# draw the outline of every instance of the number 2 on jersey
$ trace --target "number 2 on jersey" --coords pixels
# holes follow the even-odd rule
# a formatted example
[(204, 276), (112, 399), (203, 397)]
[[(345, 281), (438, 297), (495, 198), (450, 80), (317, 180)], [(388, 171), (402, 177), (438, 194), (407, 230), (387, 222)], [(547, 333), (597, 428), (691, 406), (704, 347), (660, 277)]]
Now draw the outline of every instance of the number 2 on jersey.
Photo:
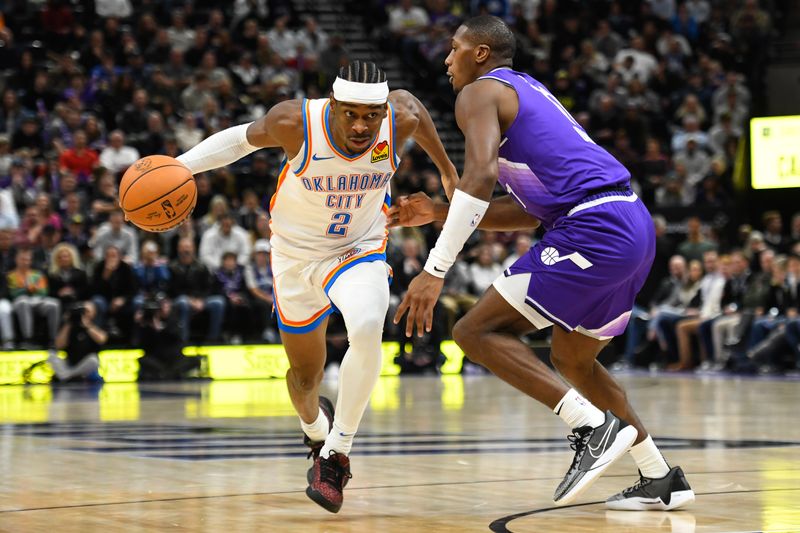
[(332, 237), (342, 237), (346, 236), (348, 230), (347, 226), (351, 222), (352, 214), (347, 212), (338, 212), (333, 214), (331, 218), (332, 222), (327, 228), (326, 235)]

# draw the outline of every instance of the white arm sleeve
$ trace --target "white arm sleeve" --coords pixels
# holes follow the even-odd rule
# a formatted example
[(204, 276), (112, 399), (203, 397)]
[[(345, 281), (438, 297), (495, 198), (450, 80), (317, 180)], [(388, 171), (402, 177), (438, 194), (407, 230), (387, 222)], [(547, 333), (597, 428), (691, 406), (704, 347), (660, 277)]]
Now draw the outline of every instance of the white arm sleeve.
[(453, 264), (467, 240), (477, 227), (489, 206), (489, 202), (474, 197), (456, 188), (444, 226), (435, 246), (431, 251), (425, 265), (424, 270), (434, 276), (444, 278), (446, 273)]
[(207, 138), (176, 159), (188, 167), (193, 174), (195, 174), (227, 165), (236, 161), (260, 149), (250, 144), (247, 139), (246, 133), (250, 123), (225, 129)]

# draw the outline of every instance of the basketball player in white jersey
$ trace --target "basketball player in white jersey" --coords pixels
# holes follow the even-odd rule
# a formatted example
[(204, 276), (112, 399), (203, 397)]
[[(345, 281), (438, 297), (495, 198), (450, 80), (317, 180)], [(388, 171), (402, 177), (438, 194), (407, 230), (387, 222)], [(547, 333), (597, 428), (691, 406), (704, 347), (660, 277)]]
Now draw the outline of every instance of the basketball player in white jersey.
[[(458, 180), (457, 171), (446, 154), (429, 113), (414, 96), (404, 90), (389, 91), (385, 75), (374, 63), (355, 61), (340, 70), (330, 99), (294, 100), (279, 103), (258, 121), (233, 127), (213, 135), (178, 158), (194, 173), (227, 165), (261, 148), (280, 147), (285, 152), (276, 192), (270, 203), (275, 306), (281, 336), (290, 364), (286, 382), (314, 463), (308, 474), (308, 496), (330, 512), (338, 512), (343, 502), (342, 490), (351, 476), (348, 457), (354, 436), (380, 372), (382, 330), (389, 303), (388, 279), (392, 273), (385, 261), (387, 212), (390, 201), (390, 180), (399, 163), (399, 148), (410, 138), (426, 151), (440, 172), (449, 198)], [(340, 367), (338, 397), (335, 411), (330, 401), (317, 395), (326, 357), (325, 333), (328, 315), (335, 310), (342, 314), (348, 332), (349, 348)]]

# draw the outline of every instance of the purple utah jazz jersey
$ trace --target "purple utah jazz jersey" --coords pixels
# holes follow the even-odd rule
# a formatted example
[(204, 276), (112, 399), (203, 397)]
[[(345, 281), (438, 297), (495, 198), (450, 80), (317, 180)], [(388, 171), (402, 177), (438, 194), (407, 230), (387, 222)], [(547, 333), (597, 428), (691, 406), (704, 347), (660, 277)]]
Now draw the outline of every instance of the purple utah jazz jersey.
[(570, 114), (542, 84), (526, 74), (506, 68), (497, 68), (478, 79), (493, 79), (512, 87), (518, 95), (519, 112), (501, 140), (499, 154), (499, 181), (503, 188), (529, 213), (541, 221), (545, 228), (550, 229), (555, 221), (595, 190), (629, 183), (630, 175), (626, 168), (600, 146), (596, 145)]

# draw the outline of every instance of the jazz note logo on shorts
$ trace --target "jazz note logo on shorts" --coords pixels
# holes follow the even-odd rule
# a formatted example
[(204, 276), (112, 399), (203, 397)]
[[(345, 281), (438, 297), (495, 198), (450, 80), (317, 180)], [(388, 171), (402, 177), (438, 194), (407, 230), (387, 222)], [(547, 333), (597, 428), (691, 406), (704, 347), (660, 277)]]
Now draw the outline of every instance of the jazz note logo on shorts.
[(386, 160), (389, 158), (388, 141), (382, 141), (373, 149), (371, 157), (371, 163), (374, 163)]
[(551, 266), (557, 263), (568, 260), (573, 262), (576, 265), (583, 270), (590, 268), (590, 267), (594, 265), (579, 253), (575, 252), (561, 256), (558, 251), (558, 250), (553, 247), (547, 247), (540, 253), (540, 260), (547, 266)]
[(168, 219), (169, 219), (173, 218), (176, 214), (176, 212), (170, 201), (168, 199), (161, 202), (161, 205)]

